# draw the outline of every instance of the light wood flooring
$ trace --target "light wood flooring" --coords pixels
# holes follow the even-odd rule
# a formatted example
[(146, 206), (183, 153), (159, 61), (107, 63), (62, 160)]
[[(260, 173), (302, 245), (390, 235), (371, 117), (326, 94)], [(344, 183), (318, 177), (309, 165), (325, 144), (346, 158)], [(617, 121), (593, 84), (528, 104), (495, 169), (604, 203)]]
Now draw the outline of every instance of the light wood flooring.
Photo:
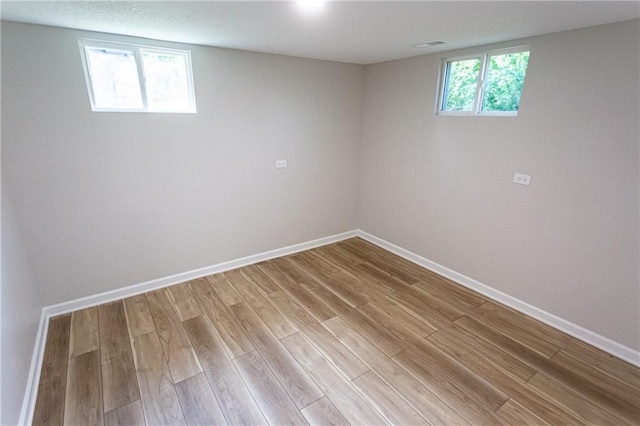
[(86, 425), (273, 424), (325, 424), (540, 425), (619, 425), (640, 423), (640, 369), (357, 238), (204, 278), (51, 319), (33, 423)]

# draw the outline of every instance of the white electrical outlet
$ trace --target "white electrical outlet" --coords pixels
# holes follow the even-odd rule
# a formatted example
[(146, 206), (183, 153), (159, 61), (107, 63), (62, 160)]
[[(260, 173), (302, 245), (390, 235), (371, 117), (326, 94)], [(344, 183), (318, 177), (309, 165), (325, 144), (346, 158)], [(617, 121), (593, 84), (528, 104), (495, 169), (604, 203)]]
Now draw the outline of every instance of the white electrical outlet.
[(276, 160), (276, 168), (287, 168), (287, 160)]
[(523, 174), (517, 173), (514, 174), (513, 182), (517, 184), (529, 186), (531, 181), (531, 177), (532, 176)]

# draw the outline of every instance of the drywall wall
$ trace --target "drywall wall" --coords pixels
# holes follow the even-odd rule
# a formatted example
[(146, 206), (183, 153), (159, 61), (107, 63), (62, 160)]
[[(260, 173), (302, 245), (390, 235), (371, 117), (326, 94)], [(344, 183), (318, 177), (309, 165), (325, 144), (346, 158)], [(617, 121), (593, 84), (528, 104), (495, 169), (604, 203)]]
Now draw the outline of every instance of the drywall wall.
[[(360, 136), (363, 70), (361, 66), (221, 49), (165, 43), (58, 28), (2, 22), (2, 166), (8, 184), (14, 195), (17, 214), (45, 305), (66, 301), (350, 230), (356, 228), (358, 147)], [(96, 113), (91, 110), (76, 37), (85, 37), (191, 49), (198, 114)], [(287, 159), (288, 169), (275, 169), (277, 159)]]
[(1, 276), (2, 283), (0, 299), (1, 303), (1, 344), (2, 350), (0, 355), (1, 387), (1, 409), (0, 424), (5, 425), (17, 424), (25, 392), (31, 359), (34, 348), (42, 305), (40, 293), (33, 276), (25, 245), (17, 222), (12, 200), (8, 190), (3, 183), (1, 203), (2, 207)]
[[(455, 117), (434, 115), (437, 80), (442, 57), (476, 52), (476, 48), (366, 66), (359, 196), (359, 226), (364, 230), (535, 306), (636, 350), (640, 349), (639, 216), (639, 21), (628, 22), (548, 35), (486, 47), (490, 49), (530, 43), (531, 57), (518, 117)], [(532, 175), (531, 187), (511, 184), (514, 172)]]

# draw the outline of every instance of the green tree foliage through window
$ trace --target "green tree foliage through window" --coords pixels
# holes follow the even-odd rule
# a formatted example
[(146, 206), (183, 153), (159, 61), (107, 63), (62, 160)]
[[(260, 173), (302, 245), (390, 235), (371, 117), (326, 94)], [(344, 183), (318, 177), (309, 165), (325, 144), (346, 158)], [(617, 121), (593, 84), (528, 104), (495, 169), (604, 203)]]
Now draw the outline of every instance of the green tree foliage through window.
[(487, 77), (484, 90), (483, 111), (516, 111), (518, 110), (529, 58), (529, 52), (519, 52), (493, 56), (489, 58)]
[(498, 53), (486, 53), (477, 57), (445, 60), (443, 68), (444, 81), (441, 90), (440, 112), (453, 113), (508, 113), (512, 115), (518, 111), (529, 59), (529, 51), (505, 51)]
[(447, 82), (446, 97), (444, 103), (444, 109), (448, 111), (473, 111), (478, 78), (481, 64), (480, 58), (475, 58), (471, 59), (451, 62), (449, 67), (447, 67)]

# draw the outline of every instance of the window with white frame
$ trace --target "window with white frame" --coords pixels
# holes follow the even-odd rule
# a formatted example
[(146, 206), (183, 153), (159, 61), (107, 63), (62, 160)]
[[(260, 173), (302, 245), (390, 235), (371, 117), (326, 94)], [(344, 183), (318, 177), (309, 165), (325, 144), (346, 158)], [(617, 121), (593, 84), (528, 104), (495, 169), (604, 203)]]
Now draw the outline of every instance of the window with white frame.
[(529, 59), (529, 49), (524, 47), (505, 50), (493, 51), (463, 57), (447, 58), (443, 60), (439, 89), (439, 99), (437, 113), (443, 115), (517, 115), (518, 111)]
[(83, 39), (79, 39), (80, 48), (91, 105), (93, 111), (151, 112), (196, 113), (196, 106), (190, 54), (189, 51)]

